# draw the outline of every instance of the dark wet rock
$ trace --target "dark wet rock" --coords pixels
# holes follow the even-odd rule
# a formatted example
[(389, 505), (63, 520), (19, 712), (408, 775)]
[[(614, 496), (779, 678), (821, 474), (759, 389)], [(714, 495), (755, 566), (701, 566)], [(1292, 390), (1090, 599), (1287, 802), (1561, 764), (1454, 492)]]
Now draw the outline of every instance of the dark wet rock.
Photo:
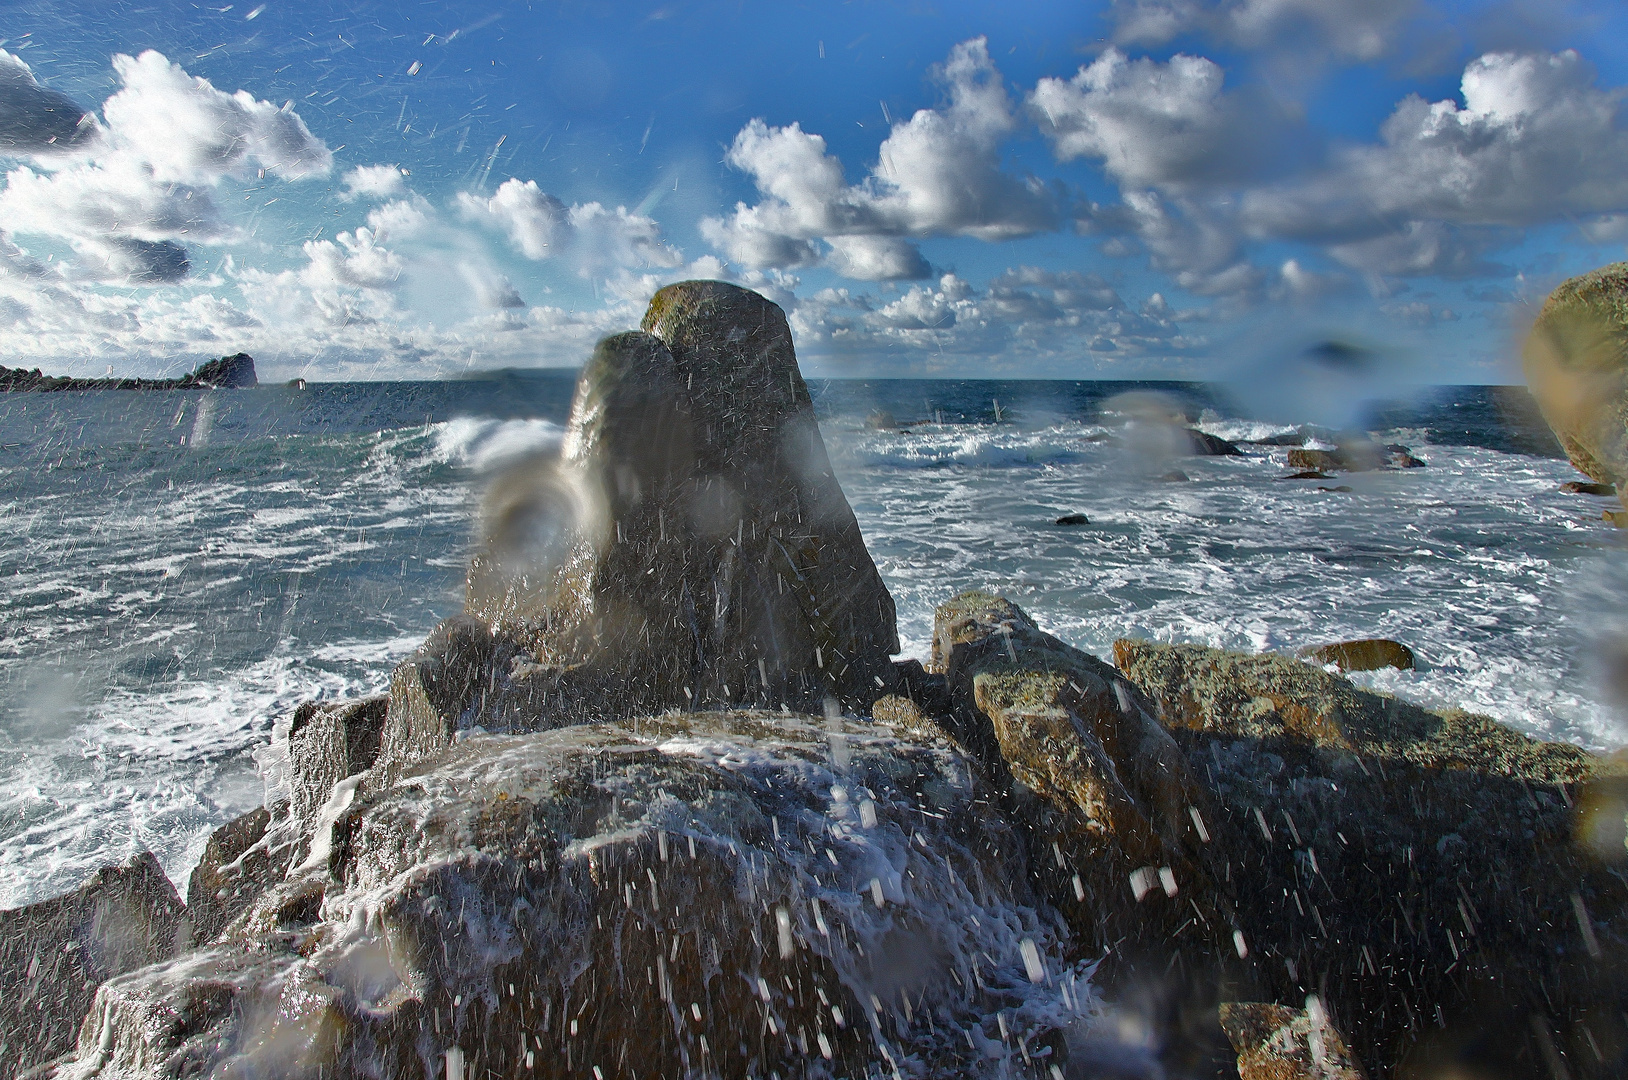
[(1400, 444), (1387, 444), (1383, 458), (1385, 467), (1399, 469), (1405, 469), (1425, 467), (1427, 462), (1413, 455), (1410, 447)]
[(900, 427), (899, 423), (890, 411), (882, 409), (877, 409), (868, 414), (865, 421), (867, 427), (876, 430), (894, 430)]
[(328, 801), (336, 783), (372, 767), (378, 755), (390, 699), (387, 694), (361, 700), (332, 703), (305, 703), (297, 708), (291, 722), (288, 739), (290, 775), (289, 792), (292, 813), (303, 823), (310, 824)]
[[(1224, 884), (1254, 962), (1255, 995), (1282, 1003), (1320, 994), (1358, 1057), (1378, 1075), (1389, 1075), (1448, 1036), (1471, 1043), (1496, 1036), (1509, 1055), (1542, 1062), (1545, 1038), (1572, 1062), (1588, 1061), (1587, 1076), (1614, 1075), (1627, 1066), (1628, 1026), (1618, 1014), (1602, 1014), (1601, 1003), (1628, 1003), (1628, 886), (1575, 838), (1574, 792), (1602, 768), (1602, 760), (1573, 745), (1536, 742), (1484, 717), (1456, 711), (1435, 712), (1362, 689), (1297, 659), (1120, 640), (1114, 652), (1119, 669), (1150, 698), (1218, 808), (1204, 856), (1212, 879)], [(1588, 1049), (1591, 1037), (1601, 1046), (1602, 1059)]]
[(1560, 485), (1559, 492), (1569, 494), (1581, 494), (1595, 496), (1614, 496), (1618, 493), (1614, 484), (1610, 484), (1575, 481), (1570, 481)]
[(206, 362), (187, 375), (174, 379), (112, 378), (81, 378), (43, 375), (38, 368), (29, 370), (0, 366), (0, 391), (73, 391), (117, 389), (122, 390), (164, 390), (210, 388), (251, 388), (258, 385), (253, 359), (244, 352)]
[(1318, 480), (1334, 478), (1330, 473), (1314, 470), (1303, 470), (1278, 478), (1284, 480), (1304, 480), (1313, 479)]
[(70, 1050), (98, 986), (108, 979), (145, 966), (175, 953), (184, 907), (153, 855), (144, 851), (122, 866), (102, 868), (74, 893), (0, 913), (0, 1051), (6, 1075), (14, 1075), (56, 1059)]
[(1257, 445), (1291, 447), (1301, 447), (1309, 436), (1303, 431), (1296, 431), (1268, 436), (1259, 439), (1243, 440)]
[(1320, 492), (1331, 493), (1351, 493), (1355, 490), (1349, 485), (1338, 485), (1330, 487), (1320, 486), (1316, 489)]
[(1290, 468), (1312, 473), (1323, 474), (1335, 471), (1344, 471), (1347, 467), (1344, 458), (1335, 451), (1316, 449), (1291, 449), (1288, 454), (1287, 463)]
[[(909, 1056), (930, 1075), (957, 1076), (1019, 1038), (1032, 1054), (1063, 1052), (1063, 1042), (1036, 1011), (1018, 1012), (1035, 964), (1054, 1026), (1071, 1016), (1059, 997), (1075, 976), (1027, 886), (1024, 844), (968, 761), (944, 741), (879, 725), (775, 713), (709, 712), (469, 740), (420, 763), (396, 787), (360, 798), (345, 811), (326, 859), (272, 891), (240, 928), (242, 937), (106, 983), (80, 1036), (75, 1068), (99, 1065), (106, 1075), (596, 1075), (872, 1075)], [(1008, 1037), (994, 1020), (990, 1001), (1007, 1002)]]
[(1401, 469), (1423, 467), (1427, 463), (1413, 455), (1408, 447), (1397, 444), (1382, 446), (1374, 443), (1358, 442), (1343, 443), (1334, 450), (1306, 449), (1290, 449), (1287, 460), (1289, 468), (1314, 472), (1359, 471), (1370, 471), (1378, 469)]
[(1412, 670), (1415, 666), (1415, 655), (1407, 646), (1390, 639), (1362, 639), (1307, 647), (1298, 651), (1295, 655), (1322, 665), (1334, 664), (1344, 671), (1369, 671), (1389, 667), (1401, 670)]
[(1308, 999), (1308, 1010), (1299, 1010), (1271, 1003), (1222, 1002), (1219, 1010), (1220, 1022), (1238, 1054), (1237, 1068), (1240, 1080), (1365, 1080), (1365, 1074), (1316, 997)]
[(1532, 395), (1572, 464), (1597, 484), (1618, 486), (1619, 497), (1628, 478), (1628, 350), (1623, 349), (1628, 333), (1628, 263), (1614, 263), (1562, 282), (1548, 297), (1533, 324), (1523, 350), (1523, 366)]
[(1242, 456), (1242, 452), (1236, 444), (1230, 441), (1194, 428), (1185, 428), (1184, 432), (1187, 437), (1190, 448), (1189, 453), (1201, 456)]
[(1059, 526), (1077, 526), (1090, 524), (1087, 515), (1080, 513), (1071, 513), (1060, 516), (1053, 523)]
[(1187, 482), (1191, 479), (1188, 475), (1180, 470), (1171, 470), (1159, 475), (1158, 480), (1165, 482)]

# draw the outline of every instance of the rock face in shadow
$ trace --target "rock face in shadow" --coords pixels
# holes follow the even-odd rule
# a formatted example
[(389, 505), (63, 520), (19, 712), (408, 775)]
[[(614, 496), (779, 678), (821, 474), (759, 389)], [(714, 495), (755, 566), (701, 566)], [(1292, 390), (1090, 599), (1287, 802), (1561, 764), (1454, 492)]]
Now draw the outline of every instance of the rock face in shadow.
[(1376, 1076), (1438, 1075), (1473, 1064), (1475, 1048), (1495, 1041), (1506, 1059), (1532, 1063), (1522, 1075), (1541, 1075), (1544, 1039), (1564, 1053), (1579, 1075), (1606, 1076), (1628, 1067), (1628, 1024), (1614, 1011), (1628, 1000), (1628, 889), (1607, 864), (1575, 841), (1574, 792), (1604, 766), (1602, 760), (1573, 745), (1536, 742), (1483, 717), (1455, 711), (1438, 713), (1362, 689), (1302, 662), (1279, 656), (1245, 656), (1197, 647), (1122, 640), (1114, 645), (1117, 666), (1152, 701), (1218, 808), (1205, 861), (1213, 880), (1224, 883), (1255, 962), (1255, 994), (1289, 1003), (1317, 993), (1361, 1060)]
[(359, 799), (340, 817), (330, 850), (266, 895), (231, 940), (105, 984), (80, 1036), (78, 1064), (99, 1063), (107, 1075), (600, 1076), (892, 1075), (895, 1066), (955, 1076), (1008, 1052), (1062, 1062), (1061, 1030), (1085, 1012), (1062, 938), (1027, 891), (1024, 847), (974, 767), (946, 742), (880, 725), (756, 711), (670, 715), (521, 736), (472, 739), (422, 762), (391, 789)]
[(603, 340), (581, 375), (560, 459), (529, 463), (496, 483), (487, 498), (484, 545), (471, 564), (466, 614), (443, 625), (395, 674), (381, 751), (386, 773), (450, 742), (457, 731), (520, 732), (680, 708), (750, 705), (821, 711), (827, 698), (861, 711), (888, 683), (898, 645), (894, 609), (828, 461), (782, 310), (756, 293), (718, 282), (684, 282), (657, 293), (641, 331)]
[(1574, 466), (1598, 484), (1616, 486), (1620, 495), (1628, 475), (1628, 263), (1615, 263), (1565, 281), (1550, 294), (1535, 320), (1523, 350), (1523, 364), (1528, 384), (1544, 417)]
[(74, 893), (18, 909), (0, 911), (0, 1047), (0, 1059), (11, 1076), (55, 1059), (74, 1048), (75, 1036), (97, 988), (104, 980), (145, 966), (175, 953), (184, 908), (152, 854), (144, 851), (122, 866), (103, 868)]

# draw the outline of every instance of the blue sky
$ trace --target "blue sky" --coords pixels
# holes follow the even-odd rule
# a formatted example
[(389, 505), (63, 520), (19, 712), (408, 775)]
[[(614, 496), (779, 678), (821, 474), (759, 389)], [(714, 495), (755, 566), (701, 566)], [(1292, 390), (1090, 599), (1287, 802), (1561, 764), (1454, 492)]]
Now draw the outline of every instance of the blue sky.
[(498, 366), (575, 366), (600, 335), (634, 325), (654, 288), (689, 276), (724, 277), (760, 289), (788, 309), (805, 369), (814, 374), (1215, 378), (1330, 337), (1369, 345), (1415, 379), (1507, 382), (1522, 321), (1562, 277), (1621, 258), (1628, 235), (1628, 15), (1618, 3), (1428, 3), (1423, 0), (1122, 0), (1098, 3), (328, 3), (0, 2), (0, 363), (76, 373), (175, 371), (240, 348), (256, 355), (264, 377), (427, 378)]

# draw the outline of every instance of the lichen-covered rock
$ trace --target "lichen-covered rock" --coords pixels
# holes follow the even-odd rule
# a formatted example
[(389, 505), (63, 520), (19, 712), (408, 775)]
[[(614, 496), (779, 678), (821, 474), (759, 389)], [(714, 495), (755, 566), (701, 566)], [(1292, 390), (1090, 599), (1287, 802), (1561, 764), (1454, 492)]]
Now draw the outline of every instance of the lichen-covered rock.
[(1297, 656), (1324, 665), (1332, 664), (1344, 671), (1366, 671), (1389, 667), (1401, 670), (1412, 670), (1415, 666), (1415, 657), (1411, 649), (1395, 640), (1379, 638), (1354, 640), (1307, 647), (1298, 651)]
[(1286, 1002), (1318, 993), (1329, 1003), (1359, 1059), (1382, 1076), (1446, 1038), (1470, 1048), (1492, 1038), (1511, 1056), (1541, 1062), (1546, 1038), (1585, 1076), (1615, 1075), (1628, 1066), (1628, 1023), (1600, 1003), (1628, 1003), (1628, 886), (1577, 840), (1577, 784), (1598, 775), (1603, 761), (1577, 746), (1537, 742), (1484, 717), (1454, 711), (1438, 713), (1365, 690), (1291, 657), (1238, 655), (1199, 647), (1122, 640), (1114, 645), (1118, 668), (1152, 700), (1217, 806), (1205, 855), (1211, 877), (1224, 889), (1256, 963), (1255, 996)]
[(1522, 354), (1527, 381), (1541, 411), (1574, 466), (1596, 483), (1617, 485), (1619, 495), (1628, 479), (1628, 263), (1614, 263), (1562, 282), (1550, 295), (1535, 320)]
[[(1082, 939), (1102, 945), (1162, 936), (1191, 916), (1193, 899), (1213, 923), (1210, 936), (1231, 946), (1230, 931), (1191, 852), (1202, 845), (1196, 821), (1203, 819), (1207, 799), (1174, 740), (1154, 719), (1151, 706), (1115, 669), (1043, 632), (1012, 602), (983, 592), (967, 592), (938, 607), (931, 664), (946, 677), (966, 729), (988, 728), (965, 741), (993, 759), (1049, 810), (1031, 825), (1040, 847), (1034, 858), (1043, 888)], [(1051, 864), (1044, 859), (1048, 847), (1056, 857)], [(1167, 901), (1183, 897), (1173, 912)], [(1173, 924), (1164, 919), (1180, 911)]]
[(20, 908), (0, 912), (0, 1057), (6, 1075), (14, 1075), (57, 1058), (73, 1048), (76, 1034), (98, 987), (104, 980), (137, 969), (175, 953), (184, 907), (153, 855), (143, 851), (123, 866), (102, 868), (74, 893)]
[(106, 983), (85, 1025), (71, 1070), (123, 1077), (190, 1075), (500, 1076), (734, 1076), (1005, 1075), (1014, 1061), (1067, 1066), (1062, 1031), (1095, 1008), (1084, 978), (1089, 968), (1030, 890), (1024, 843), (971, 762), (944, 740), (882, 724), (746, 711), (664, 715), (525, 735), (468, 738), (406, 770), (392, 787), (360, 795), (340, 814), (334, 836), (210, 948)]
[(1312, 996), (1305, 1011), (1268, 1003), (1225, 1002), (1218, 1009), (1221, 1023), (1238, 1054), (1239, 1080), (1365, 1080), (1364, 1073), (1316, 997)]

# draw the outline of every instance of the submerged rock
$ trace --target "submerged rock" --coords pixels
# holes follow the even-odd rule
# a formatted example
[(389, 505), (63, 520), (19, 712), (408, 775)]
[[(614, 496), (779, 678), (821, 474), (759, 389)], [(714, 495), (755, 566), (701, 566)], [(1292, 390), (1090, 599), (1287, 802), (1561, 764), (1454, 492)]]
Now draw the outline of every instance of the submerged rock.
[(1559, 492), (1569, 494), (1582, 494), (1594, 496), (1614, 496), (1618, 493), (1614, 484), (1571, 481), (1560, 485)]
[(1307, 647), (1298, 651), (1296, 655), (1322, 665), (1334, 664), (1344, 671), (1367, 671), (1390, 667), (1400, 670), (1412, 670), (1415, 666), (1415, 655), (1407, 646), (1390, 639), (1377, 638), (1348, 641)]
[(74, 1048), (76, 1034), (98, 987), (105, 980), (145, 966), (175, 953), (182, 928), (183, 906), (152, 853), (142, 851), (123, 866), (102, 868), (75, 892), (25, 907), (0, 912), (0, 1049), (7, 1075), (16, 1075), (55, 1059)]
[(1060, 526), (1076, 526), (1090, 524), (1087, 515), (1080, 513), (1072, 513), (1060, 516), (1055, 520), (1054, 524)]

